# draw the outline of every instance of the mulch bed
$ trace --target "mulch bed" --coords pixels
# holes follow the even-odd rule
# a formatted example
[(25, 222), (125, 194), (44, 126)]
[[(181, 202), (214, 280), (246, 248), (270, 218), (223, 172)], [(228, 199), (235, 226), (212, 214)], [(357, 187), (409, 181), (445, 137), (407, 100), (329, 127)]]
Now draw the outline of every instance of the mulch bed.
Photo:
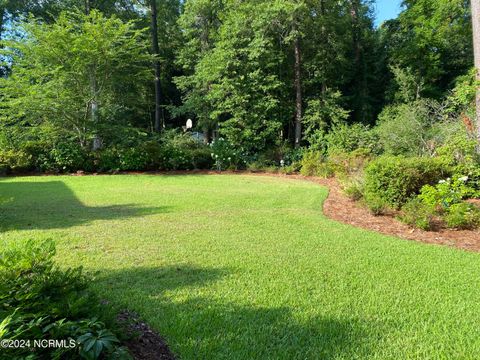
[(126, 310), (120, 313), (117, 318), (119, 323), (125, 328), (126, 334), (129, 339), (124, 344), (133, 356), (135, 360), (177, 360), (166, 343), (160, 335), (150, 328), (148, 324), (142, 322), (137, 314)]

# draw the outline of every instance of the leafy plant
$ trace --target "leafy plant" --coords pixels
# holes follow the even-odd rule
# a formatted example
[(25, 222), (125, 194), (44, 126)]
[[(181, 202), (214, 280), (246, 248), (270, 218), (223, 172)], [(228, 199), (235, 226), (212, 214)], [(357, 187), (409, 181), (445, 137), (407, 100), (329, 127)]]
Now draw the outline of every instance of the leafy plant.
[(323, 155), (323, 154), (317, 151), (311, 151), (305, 153), (301, 162), (301, 174), (305, 176), (317, 176), (327, 178), (331, 177), (335, 175), (335, 170), (332, 163), (327, 162)]
[(433, 227), (435, 218), (437, 214), (433, 207), (427, 205), (422, 199), (416, 197), (411, 199), (402, 207), (402, 211), (399, 217), (400, 220), (405, 223), (424, 230), (431, 230)]
[(473, 192), (466, 184), (468, 177), (464, 177), (457, 177), (453, 179), (449, 178), (445, 180), (440, 180), (436, 186), (427, 185), (422, 188), (419, 198), (425, 205), (439, 209), (446, 210), (455, 204), (459, 203)]
[(474, 205), (466, 202), (463, 202), (454, 204), (449, 208), (447, 213), (444, 218), (446, 223), (449, 228), (460, 229), (474, 229), (480, 226), (480, 209)]
[(119, 348), (119, 341), (112, 332), (107, 329), (105, 323), (98, 321), (96, 316), (106, 313), (100, 307), (98, 299), (88, 290), (87, 285), (90, 279), (84, 275), (81, 268), (63, 270), (54, 265), (55, 245), (51, 240), (39, 243), (28, 241), (6, 243), (0, 253), (0, 339), (17, 340), (25, 339), (36, 340), (58, 339), (68, 341), (70, 346), (57, 348), (45, 347), (46, 348), (34, 347), (30, 344), (24, 347), (2, 349), (2, 356), (9, 358), (50, 359), (85, 359), (94, 360), (108, 357)]
[(246, 166), (246, 156), (243, 151), (243, 149), (237, 149), (226, 140), (224, 138), (220, 138), (210, 143), (211, 152), (211, 156), (215, 163), (214, 165), (216, 169), (220, 171), (228, 169), (237, 169), (242, 168)]
[(379, 199), (385, 204), (395, 209), (399, 209), (412, 197), (418, 194), (424, 185), (433, 185), (450, 174), (451, 170), (441, 159), (431, 158), (409, 158), (384, 156), (372, 161), (365, 169), (365, 197), (367, 201), (375, 199)]

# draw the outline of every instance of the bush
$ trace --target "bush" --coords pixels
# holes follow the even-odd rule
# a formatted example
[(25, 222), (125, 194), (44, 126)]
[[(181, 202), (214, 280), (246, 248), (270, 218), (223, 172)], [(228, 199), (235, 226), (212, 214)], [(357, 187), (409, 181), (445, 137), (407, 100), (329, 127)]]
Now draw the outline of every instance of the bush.
[(54, 144), (48, 155), (40, 165), (40, 169), (43, 171), (64, 172), (70, 172), (80, 170), (91, 170), (93, 165), (90, 160), (88, 152), (75, 141), (70, 141), (68, 142), (61, 142)]
[(98, 300), (88, 290), (87, 286), (89, 279), (83, 273), (81, 268), (62, 270), (55, 266), (53, 259), (55, 248), (53, 242), (49, 241), (37, 244), (32, 241), (6, 243), (0, 253), (0, 324), (0, 340), (46, 340), (51, 339), (64, 340), (77, 345), (69, 348), (41, 348), (30, 345), (24, 348), (2, 348), (2, 358), (15, 359), (64, 359), (99, 359), (111, 358), (122, 353), (124, 359), (130, 358), (125, 350), (119, 347), (119, 342), (115, 335), (106, 328), (105, 323), (98, 320), (99, 314), (106, 314), (105, 309), (101, 309)]
[(214, 162), (214, 166), (218, 171), (227, 170), (236, 170), (245, 168), (247, 163), (246, 159), (246, 155), (243, 151), (243, 149), (237, 149), (226, 140), (221, 137), (210, 144), (211, 156)]
[(118, 151), (115, 147), (103, 149), (94, 154), (95, 160), (94, 159), (95, 169), (101, 172), (119, 171), (121, 166), (120, 159), (120, 155)]
[(155, 141), (146, 141), (134, 147), (120, 149), (118, 152), (119, 160), (118, 164), (121, 171), (134, 171), (157, 170), (160, 165), (161, 147), (159, 143)]
[(433, 228), (434, 221), (436, 214), (434, 208), (424, 203), (421, 199), (417, 197), (409, 200), (402, 208), (402, 212), (398, 219), (407, 224), (427, 231)]
[(351, 176), (349, 176), (341, 179), (341, 183), (343, 190), (344, 194), (353, 201), (357, 201), (363, 198), (365, 185), (363, 176), (359, 174)]
[(34, 159), (28, 154), (24, 151), (20, 150), (5, 149), (0, 151), (0, 168), (3, 173), (12, 172), (23, 172), (31, 170), (34, 166)]
[(472, 191), (466, 184), (468, 177), (457, 177), (452, 180), (449, 178), (445, 180), (440, 180), (436, 186), (426, 185), (422, 187), (419, 199), (426, 205), (436, 209), (440, 212), (449, 208), (453, 205), (460, 203), (462, 200), (467, 198), (471, 195)]
[(351, 176), (357, 174), (362, 174), (366, 166), (373, 158), (373, 157), (369, 149), (360, 148), (349, 153), (338, 153), (330, 156), (328, 160), (332, 165), (338, 175), (343, 176)]
[(359, 149), (366, 149), (371, 153), (378, 154), (381, 150), (378, 145), (379, 143), (377, 134), (367, 126), (359, 123), (357, 123), (352, 125), (342, 124), (334, 126), (326, 136), (326, 138), (328, 145), (328, 154), (330, 155), (338, 153), (349, 153)]
[(305, 176), (317, 176), (327, 178), (331, 177), (335, 175), (335, 170), (332, 164), (326, 161), (322, 153), (315, 151), (305, 153), (301, 162), (301, 168), (300, 173)]
[(460, 229), (473, 229), (477, 228), (480, 224), (480, 209), (473, 205), (465, 202), (461, 202), (453, 205), (449, 208), (447, 213), (444, 218), (446, 224), (449, 228)]
[(422, 187), (429, 184), (432, 185), (449, 175), (451, 170), (439, 159), (433, 158), (408, 158), (384, 156), (373, 161), (365, 168), (365, 198), (368, 204), (380, 201), (392, 208), (399, 209), (413, 196), (419, 193)]

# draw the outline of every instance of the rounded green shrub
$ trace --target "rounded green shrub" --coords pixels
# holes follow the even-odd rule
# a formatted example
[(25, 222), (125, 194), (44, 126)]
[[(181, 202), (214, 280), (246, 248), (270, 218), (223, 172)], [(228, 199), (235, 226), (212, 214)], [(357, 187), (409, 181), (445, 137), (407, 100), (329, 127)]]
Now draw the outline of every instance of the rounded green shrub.
[(301, 168), (300, 173), (305, 176), (316, 176), (325, 178), (334, 177), (335, 173), (334, 165), (326, 161), (322, 153), (317, 151), (311, 151), (305, 153), (301, 161)]
[(449, 176), (451, 171), (441, 159), (416, 157), (408, 158), (388, 156), (383, 156), (371, 162), (365, 169), (365, 198), (367, 203), (380, 200), (393, 209), (399, 209), (413, 196), (418, 194), (423, 186), (436, 184), (439, 180)]

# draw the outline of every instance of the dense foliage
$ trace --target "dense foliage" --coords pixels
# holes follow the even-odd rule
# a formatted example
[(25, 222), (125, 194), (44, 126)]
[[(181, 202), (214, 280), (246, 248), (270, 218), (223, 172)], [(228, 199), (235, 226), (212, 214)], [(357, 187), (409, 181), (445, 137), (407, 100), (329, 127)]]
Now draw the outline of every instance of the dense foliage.
[[(105, 315), (105, 309), (101, 308), (100, 302), (88, 289), (89, 278), (83, 274), (81, 268), (61, 270), (52, 262), (56, 250), (52, 241), (37, 243), (30, 241), (5, 244), (0, 253), (0, 339), (3, 345), (0, 359), (85, 359), (89, 360), (102, 359), (132, 359), (127, 350), (121, 346), (118, 339), (99, 318)], [(63, 346), (48, 346), (48, 340), (64, 341)]]

